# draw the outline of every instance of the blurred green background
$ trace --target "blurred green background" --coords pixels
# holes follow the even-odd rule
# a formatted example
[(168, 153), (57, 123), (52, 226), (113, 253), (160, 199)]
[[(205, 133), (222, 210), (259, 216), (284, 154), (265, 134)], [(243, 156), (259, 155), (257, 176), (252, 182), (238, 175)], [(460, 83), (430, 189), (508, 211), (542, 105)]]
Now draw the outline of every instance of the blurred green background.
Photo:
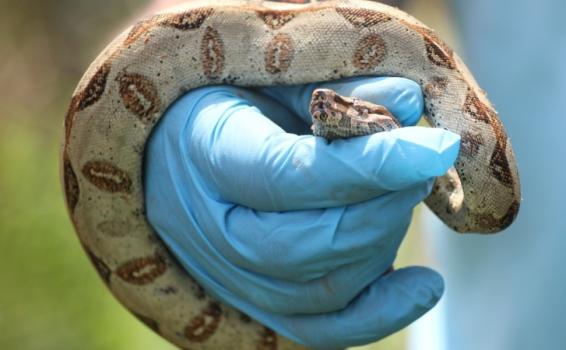
[[(174, 348), (155, 335), (123, 309), (101, 283), (80, 247), (67, 217), (62, 198), (58, 173), (58, 149), (64, 115), (75, 86), (87, 66), (109, 40), (130, 22), (146, 7), (150, 0), (107, 0), (101, 1), (77, 0), (28, 0), (14, 1), (0, 0), (0, 149), (0, 305), (0, 350), (65, 349), (99, 350), (134, 349), (166, 350)], [(426, 23), (437, 29), (450, 42), (450, 32), (441, 0), (417, 1), (409, 2), (407, 9)], [(413, 225), (409, 238), (403, 246), (398, 265), (426, 264), (426, 257), (420, 248), (417, 225)], [(403, 350), (406, 338), (405, 332), (400, 332), (375, 345), (363, 348), (378, 350)]]

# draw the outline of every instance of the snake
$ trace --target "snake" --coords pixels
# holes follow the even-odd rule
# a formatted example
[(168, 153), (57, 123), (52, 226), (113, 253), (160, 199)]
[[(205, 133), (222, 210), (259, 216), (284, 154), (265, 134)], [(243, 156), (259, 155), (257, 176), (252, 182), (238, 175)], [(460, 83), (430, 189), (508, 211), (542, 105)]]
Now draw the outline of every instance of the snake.
[[(222, 1), (192, 1), (148, 16), (123, 31), (103, 50), (86, 71), (73, 94), (64, 123), (60, 162), (62, 185), (69, 215), (82, 247), (111, 293), (136, 317), (159, 335), (182, 349), (302, 349), (306, 347), (279, 334), (239, 311), (217, 300), (182, 268), (147, 222), (143, 186), (144, 148), (153, 128), (171, 103), (190, 90), (207, 85), (226, 84), (246, 87), (313, 83), (357, 76), (393, 76), (409, 78), (420, 85), (424, 98), (424, 119), (433, 127), (449, 130), (461, 136), (460, 152), (453, 168), (444, 176), (437, 178), (426, 204), (448, 226), (459, 232), (496, 233), (508, 227), (517, 216), (521, 199), (518, 169), (510, 140), (495, 109), (459, 56), (429, 28), (403, 11), (380, 3), (350, 0), (282, 3), (253, 0), (226, 0)], [(326, 136), (351, 137), (357, 133), (341, 135), (332, 123), (348, 130), (365, 129), (383, 119), (385, 131), (398, 126), (384, 109), (324, 91), (313, 96), (314, 131)]]

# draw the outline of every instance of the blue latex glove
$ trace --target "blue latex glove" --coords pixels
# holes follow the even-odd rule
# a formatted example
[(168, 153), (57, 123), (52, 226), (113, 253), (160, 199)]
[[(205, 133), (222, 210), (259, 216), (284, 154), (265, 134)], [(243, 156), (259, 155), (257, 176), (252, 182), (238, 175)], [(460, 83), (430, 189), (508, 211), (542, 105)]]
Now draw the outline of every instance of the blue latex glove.
[[(247, 89), (225, 86), (207, 87), (192, 91), (173, 104), (157, 127), (147, 145), (145, 177), (146, 204), (149, 221), (189, 273), (216, 298), (235, 307), (280, 333), (298, 342), (315, 348), (334, 349), (372, 342), (403, 328), (434, 306), (443, 292), (443, 280), (435, 271), (415, 266), (391, 272), (390, 268), (409, 224), (413, 207), (430, 193), (433, 177), (444, 174), (454, 161), (459, 149), (459, 136), (440, 129), (409, 127), (373, 135), (329, 142), (309, 134), (310, 121), (308, 103), (315, 84), (298, 86)], [(424, 108), (420, 88), (413, 82), (398, 78), (357, 78), (322, 85), (347, 96), (352, 95), (384, 105), (406, 125), (415, 124)]]

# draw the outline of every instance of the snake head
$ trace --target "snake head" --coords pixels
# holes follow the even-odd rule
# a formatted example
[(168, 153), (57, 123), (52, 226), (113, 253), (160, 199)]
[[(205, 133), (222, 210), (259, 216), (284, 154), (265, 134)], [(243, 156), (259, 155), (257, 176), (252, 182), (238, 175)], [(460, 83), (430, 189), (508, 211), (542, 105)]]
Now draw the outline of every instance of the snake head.
[(317, 89), (313, 91), (310, 104), (310, 112), (314, 123), (320, 122), (332, 125), (336, 124), (342, 117), (340, 111), (345, 105), (345, 103), (340, 104), (338, 100), (343, 100), (337, 93), (332, 90), (326, 89)]
[(378, 132), (391, 130), (402, 126), (389, 111), (386, 107), (358, 99), (354, 97), (344, 97), (332, 90), (326, 89), (316, 89), (313, 92), (309, 106), (313, 124), (311, 128), (315, 136), (320, 136), (330, 139), (367, 135)]

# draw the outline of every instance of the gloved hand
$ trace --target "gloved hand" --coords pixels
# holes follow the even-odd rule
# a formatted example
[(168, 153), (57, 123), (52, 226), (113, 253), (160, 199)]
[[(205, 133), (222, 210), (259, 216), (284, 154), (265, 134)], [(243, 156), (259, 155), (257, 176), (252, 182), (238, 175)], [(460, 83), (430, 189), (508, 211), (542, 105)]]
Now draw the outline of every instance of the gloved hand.
[[(206, 87), (191, 91), (172, 105), (152, 135), (147, 145), (145, 176), (146, 207), (149, 221), (189, 273), (208, 291), (218, 299), (237, 308), (281, 334), (298, 342), (315, 348), (334, 349), (372, 342), (403, 328), (434, 306), (443, 292), (443, 280), (437, 273), (426, 268), (412, 267), (390, 272), (390, 268), (409, 224), (413, 207), (429, 194), (434, 177), (444, 174), (455, 160), (459, 149), (459, 136), (444, 130), (418, 127), (409, 127), (367, 136), (329, 142), (322, 138), (309, 135), (310, 120), (308, 105), (315, 84), (298, 86), (248, 89), (225, 86)], [(353, 96), (384, 105), (406, 126), (416, 123), (424, 107), (420, 87), (409, 80), (397, 78), (357, 78), (318, 85), (334, 89), (342, 95)]]

